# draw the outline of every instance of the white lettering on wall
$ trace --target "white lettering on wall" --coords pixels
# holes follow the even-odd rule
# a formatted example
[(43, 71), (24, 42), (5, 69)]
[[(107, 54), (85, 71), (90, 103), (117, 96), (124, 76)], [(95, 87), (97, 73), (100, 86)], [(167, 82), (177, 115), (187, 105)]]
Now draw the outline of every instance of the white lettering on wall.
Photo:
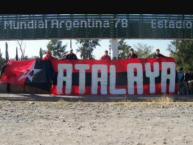
[[(160, 28), (160, 29), (164, 28), (177, 29), (183, 29), (181, 28), (186, 29), (184, 28), (191, 29), (192, 27), (192, 21), (188, 21), (184, 20), (185, 21), (179, 20), (181, 21), (167, 20), (161, 20), (155, 21), (157, 20), (151, 20), (151, 28), (155, 29), (156, 28)], [(157, 26), (156, 24), (157, 21)]]
[(116, 73), (115, 66), (114, 65), (110, 65), (110, 94), (120, 94), (120, 95), (122, 94), (126, 94), (126, 90), (124, 89), (116, 89)]
[[(62, 93), (63, 87), (63, 83), (65, 80), (66, 84), (65, 89), (65, 94), (70, 94), (72, 89), (72, 64), (58, 64), (58, 70), (57, 85), (57, 94), (62, 94), (63, 92)], [(64, 70), (66, 70), (66, 76), (64, 76)]]
[(153, 94), (155, 93), (156, 86), (155, 85), (155, 78), (159, 76), (159, 64), (160, 63), (156, 62), (152, 65), (154, 66), (153, 69), (155, 71), (151, 71), (151, 67), (150, 63), (146, 63), (145, 66), (146, 73), (146, 77), (149, 77), (150, 81), (150, 93)]
[(156, 28), (156, 23), (153, 19), (151, 22), (151, 28)]
[(84, 94), (85, 92), (85, 83), (86, 79), (85, 75), (86, 75), (85, 71), (89, 69), (89, 65), (87, 64), (75, 64), (75, 69), (79, 70), (79, 94)]
[[(90, 19), (85, 19), (79, 20), (73, 19), (75, 20), (60, 20), (54, 19), (52, 20), (47, 20), (41, 21), (43, 20), (19, 21), (4, 21), (4, 29), (48, 29), (48, 28), (55, 29), (60, 29), (64, 27), (67, 29), (65, 30), (71, 30), (74, 28), (110, 28), (111, 20)], [(193, 21), (187, 20), (158, 20), (152, 19), (151, 22), (150, 27), (153, 29), (159, 28), (160, 29), (166, 28), (173, 29), (182, 29), (188, 28), (186, 29), (191, 29), (193, 25), (192, 22)], [(114, 19), (114, 27), (116, 28), (120, 27), (123, 28), (127, 28), (129, 25), (129, 21), (126, 19)]]
[[(107, 77), (107, 66), (105, 65), (93, 65), (92, 68), (92, 91), (91, 89), (92, 94), (97, 94), (98, 81), (99, 82), (101, 83), (101, 94), (107, 95), (105, 94), (107, 94), (107, 80), (108, 82)], [(98, 72), (101, 71), (101, 77), (98, 77)]]
[[(173, 62), (162, 62), (162, 66), (161, 81), (161, 91), (162, 93), (166, 93), (167, 80), (169, 80), (170, 84), (169, 82), (169, 91), (170, 93), (174, 93), (175, 91), (175, 85), (176, 71), (175, 72), (176, 64)], [(168, 70), (170, 70), (170, 74), (168, 74)]]
[[(134, 94), (134, 84), (136, 81), (137, 85), (137, 93), (139, 94), (143, 94), (143, 75), (142, 64), (140, 63), (131, 63), (127, 65), (127, 72), (128, 88), (128, 94)], [(135, 77), (134, 73), (134, 69), (137, 69), (137, 73), (136, 71), (137, 75)]]

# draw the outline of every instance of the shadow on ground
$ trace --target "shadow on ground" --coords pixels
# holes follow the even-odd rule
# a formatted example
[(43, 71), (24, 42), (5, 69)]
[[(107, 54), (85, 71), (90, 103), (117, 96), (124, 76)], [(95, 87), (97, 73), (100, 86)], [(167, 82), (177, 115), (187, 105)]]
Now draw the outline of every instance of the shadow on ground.
[(57, 102), (61, 100), (63, 101), (74, 102), (82, 101), (83, 102), (121, 102), (119, 101), (126, 102), (152, 102), (157, 100), (155, 99), (158, 99), (162, 97), (168, 97), (172, 98), (171, 102), (193, 102), (193, 95), (183, 95), (185, 96), (179, 95), (172, 95), (174, 96), (161, 95), (141, 96), (137, 95), (133, 96), (54, 96), (47, 94), (11, 94), (3, 93), (5, 94), (0, 93), (0, 100), (19, 101), (40, 101), (53, 102)]

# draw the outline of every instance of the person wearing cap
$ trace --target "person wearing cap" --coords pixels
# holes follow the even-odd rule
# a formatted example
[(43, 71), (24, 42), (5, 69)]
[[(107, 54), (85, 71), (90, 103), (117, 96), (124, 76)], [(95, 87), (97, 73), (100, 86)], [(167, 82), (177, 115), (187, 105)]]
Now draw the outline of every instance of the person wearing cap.
[(134, 58), (138, 58), (137, 54), (135, 54), (134, 49), (133, 50), (131, 47), (130, 52), (128, 56), (129, 59)]
[(69, 50), (71, 51), (66, 55), (66, 59), (71, 60), (77, 60), (77, 56), (73, 53), (73, 50)]
[[(3, 74), (7, 66), (7, 61), (5, 61), (7, 60), (3, 61), (3, 65), (1, 69), (0, 77), (1, 79), (2, 74)], [(11, 84), (7, 83), (7, 89), (6, 87), (7, 93), (10, 93), (10, 85)]]
[(191, 68), (190, 68), (186, 74), (185, 75), (185, 80), (188, 84), (189, 90), (190, 95), (192, 93), (192, 89), (193, 79), (193, 72)]
[(46, 56), (41, 60), (54, 60), (57, 59), (53, 57), (50, 50), (47, 50), (46, 52)]
[(108, 55), (108, 51), (106, 50), (104, 55), (99, 59), (102, 60), (111, 60), (110, 56)]
[(154, 58), (167, 57), (161, 54), (159, 49), (156, 49), (156, 51), (154, 55), (153, 54), (153, 58)]

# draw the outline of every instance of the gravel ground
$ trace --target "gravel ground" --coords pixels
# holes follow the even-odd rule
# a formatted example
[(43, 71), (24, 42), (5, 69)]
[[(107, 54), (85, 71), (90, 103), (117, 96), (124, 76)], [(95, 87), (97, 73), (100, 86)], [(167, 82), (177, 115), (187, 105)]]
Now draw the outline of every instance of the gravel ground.
[(66, 102), (62, 101), (56, 102), (34, 102), (24, 101), (26, 102), (18, 101), (14, 102), (8, 101), (0, 101), (0, 144), (3, 145), (150, 145), (154, 144), (159, 145), (167, 144), (172, 145), (193, 145), (193, 102), (170, 102), (166, 103), (156, 102), (104, 102)]

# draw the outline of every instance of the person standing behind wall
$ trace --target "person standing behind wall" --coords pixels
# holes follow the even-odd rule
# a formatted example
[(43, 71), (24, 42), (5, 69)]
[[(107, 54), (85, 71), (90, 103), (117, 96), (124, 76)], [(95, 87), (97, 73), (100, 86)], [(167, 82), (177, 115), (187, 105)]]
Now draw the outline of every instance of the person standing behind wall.
[(111, 58), (108, 54), (108, 51), (106, 50), (104, 55), (99, 59), (102, 60), (111, 60)]
[[(2, 63), (4, 63), (1, 69), (1, 70), (0, 79), (2, 75), (3, 74), (7, 66), (7, 61), (6, 60)], [(7, 93), (10, 93), (10, 86), (11, 86), (8, 82), (7, 85), (6, 89)]]
[(180, 68), (178, 72), (177, 71), (178, 81), (178, 94), (180, 94), (180, 86), (183, 85), (185, 86), (187, 93), (186, 91), (187, 96), (189, 94), (188, 89), (188, 85), (186, 81), (184, 79), (184, 75), (183, 68)]
[(71, 51), (66, 55), (66, 59), (71, 60), (77, 60), (77, 56), (73, 53), (73, 50), (69, 50)]
[(46, 56), (41, 60), (55, 60), (56, 58), (52, 56), (52, 54), (50, 50), (47, 50), (46, 52)]
[(154, 55), (153, 54), (153, 58), (154, 58), (167, 57), (161, 54), (159, 49), (156, 49), (156, 51)]
[(192, 94), (192, 90), (193, 78), (193, 74), (192, 69), (189, 69), (187, 73), (185, 75), (185, 81), (188, 83), (189, 87), (189, 93)]
[(137, 54), (134, 53), (134, 49), (130, 49), (130, 52), (128, 56), (129, 59), (134, 58), (138, 58)]

